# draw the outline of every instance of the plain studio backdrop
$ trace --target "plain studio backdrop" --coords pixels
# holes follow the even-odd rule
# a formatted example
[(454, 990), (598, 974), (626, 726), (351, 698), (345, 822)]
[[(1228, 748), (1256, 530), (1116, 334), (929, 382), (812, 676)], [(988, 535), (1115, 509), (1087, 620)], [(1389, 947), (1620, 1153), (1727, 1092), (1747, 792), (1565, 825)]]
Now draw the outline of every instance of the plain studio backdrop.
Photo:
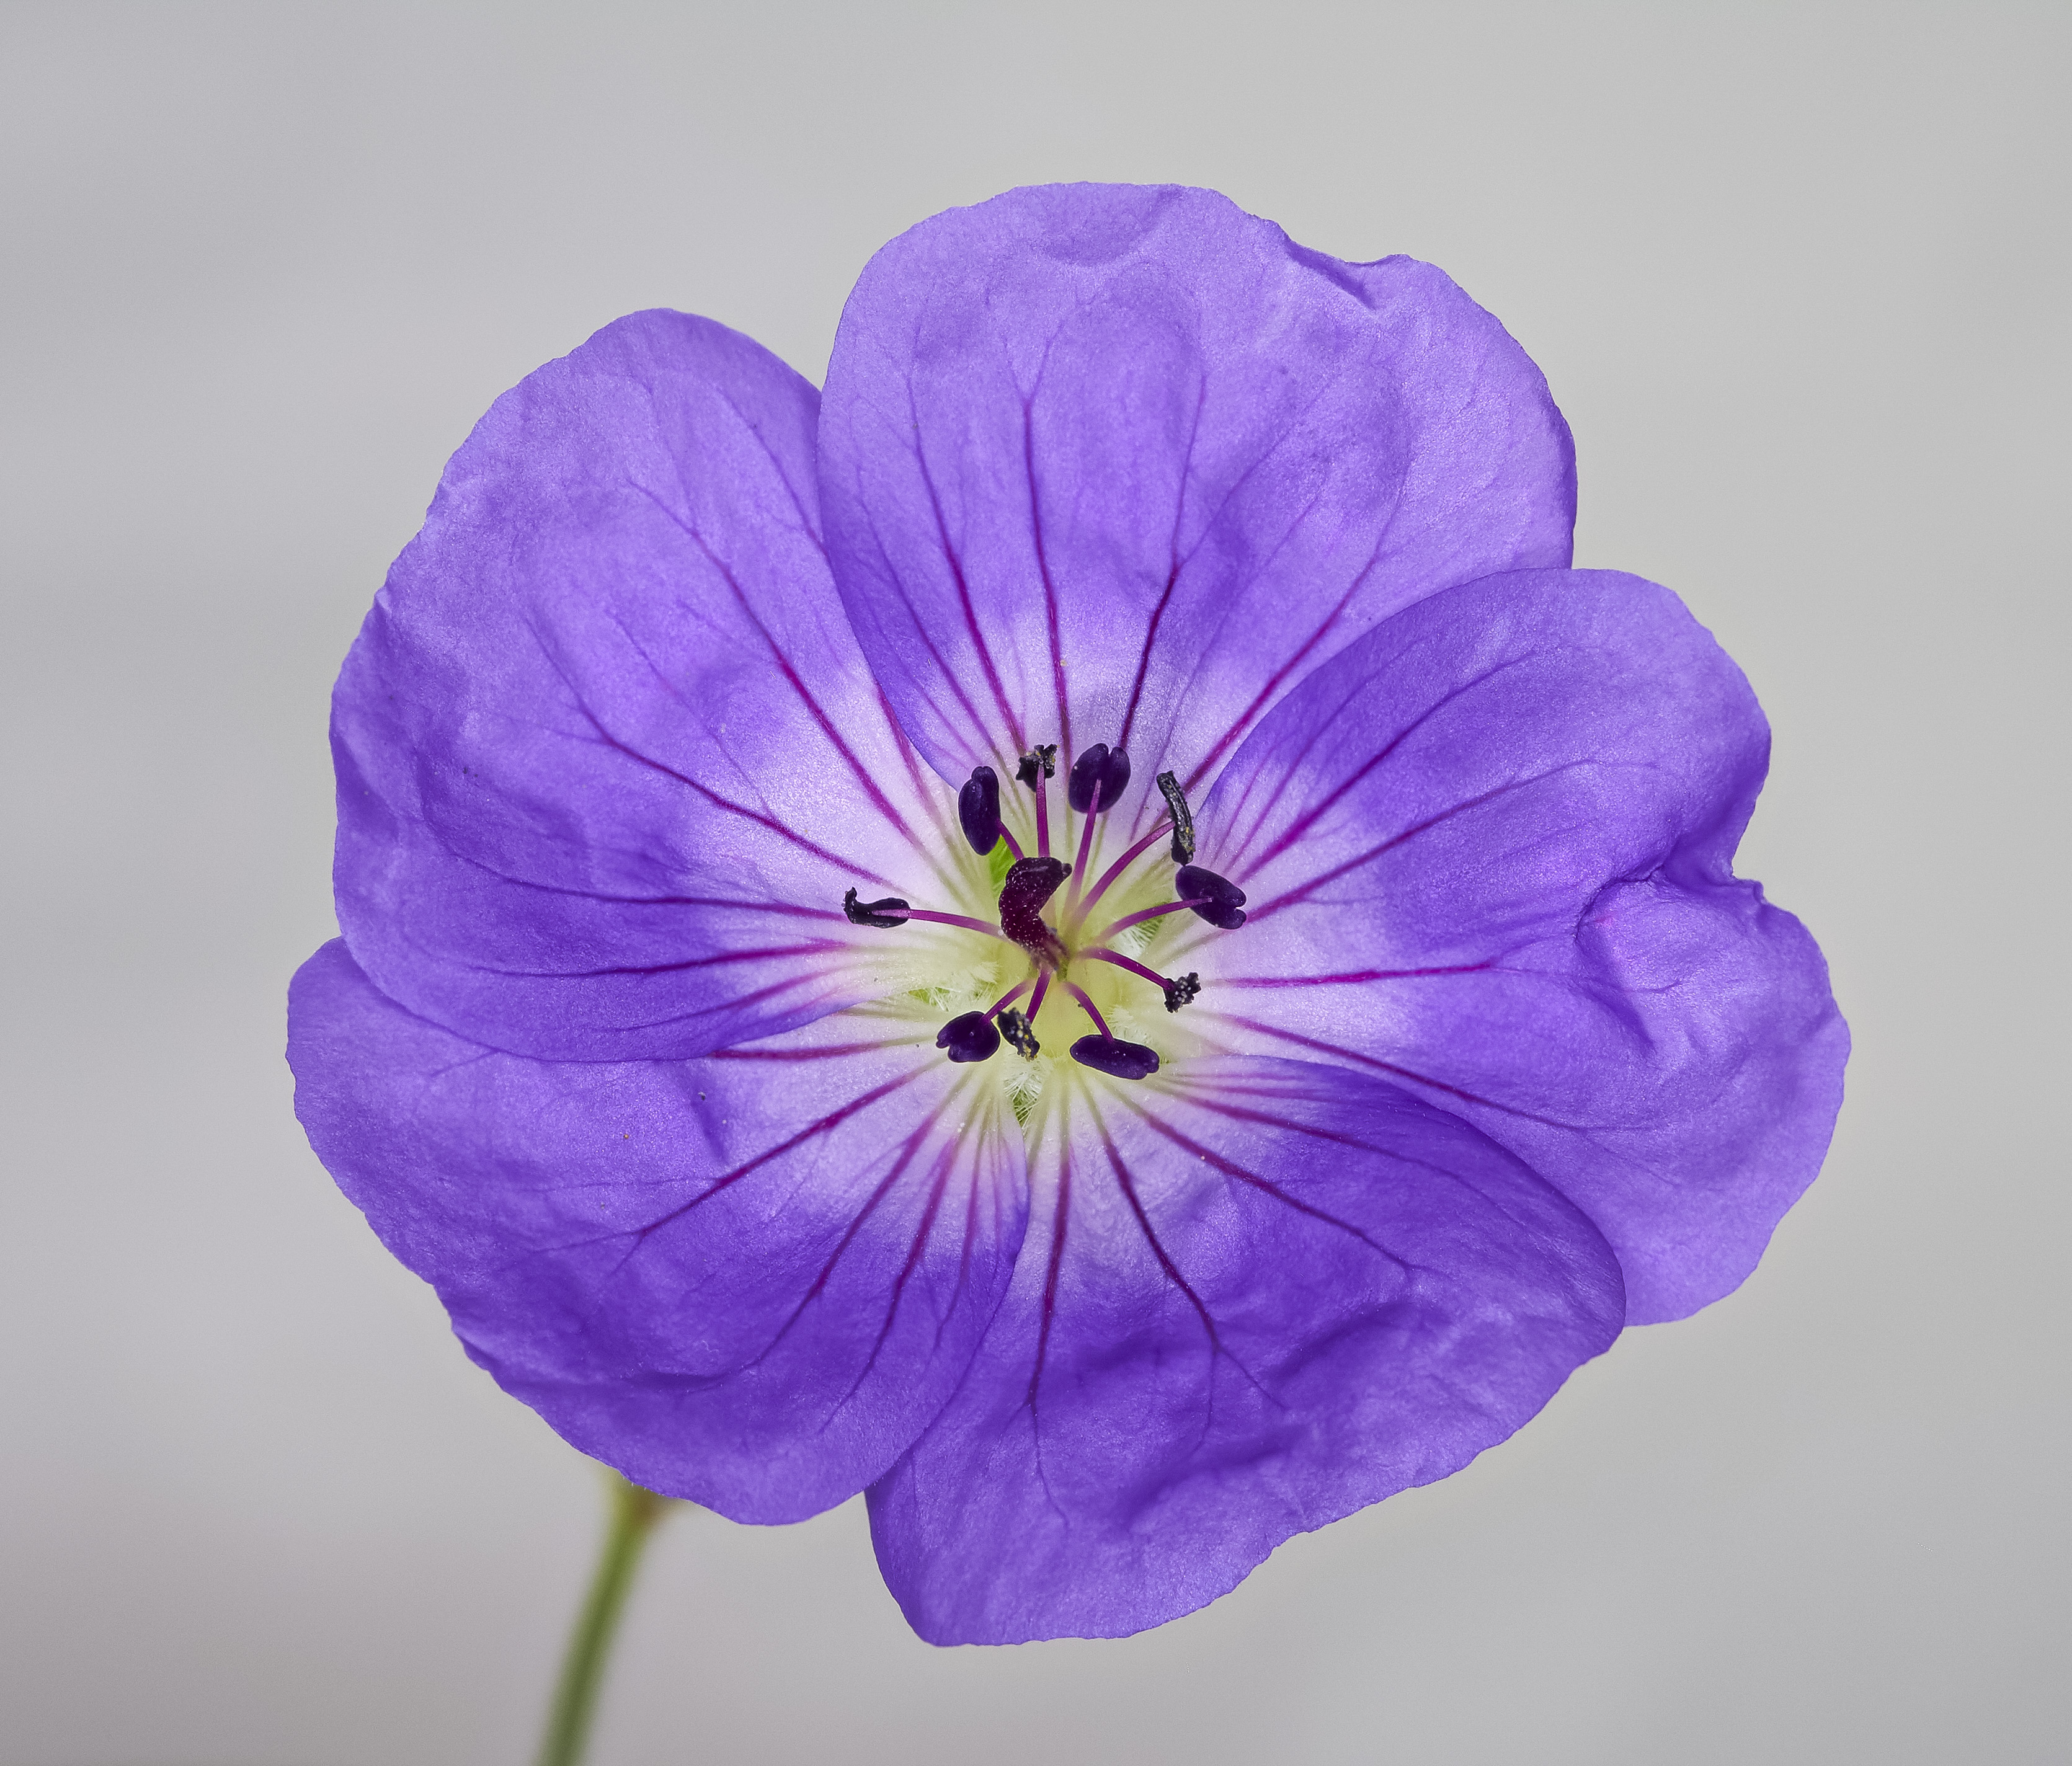
[(0, 1760), (15, 1766), (483, 1766), (524, 1760), (600, 1521), (597, 1473), (464, 1360), (430, 1290), (389, 1259), (317, 1165), (290, 1114), (282, 995), (298, 962), (331, 933), (327, 688), (388, 562), (415, 530), (445, 458), (498, 392), (625, 310), (667, 304), (744, 329), (817, 380), (847, 287), (876, 246), (929, 213), (1026, 182), (1087, 179), (1207, 184), (1331, 254), (1433, 260), (1501, 318), (1544, 368), (1577, 437), (1578, 558), (1671, 585), (1749, 673), (1775, 726), (1774, 770), (1741, 864), (1818, 934), (1857, 1041), (1831, 1160), (1744, 1289), (1689, 1322), (1631, 1332), (1520, 1434), (1454, 1478), (1294, 1541), (1211, 1608), (1133, 1641), (936, 1651), (911, 1637), (875, 1575), (861, 1503), (784, 1530), (672, 1517), (638, 1587), (600, 1724), (598, 1762), (1404, 1762), (1429, 1766), (2059, 1760), (2068, 1735), (2066, 974), (2067, 93), (2072, 10), (2008, 6), (1011, 6), (10, 7), (3, 18), (3, 499), (5, 1283), (0, 1295)]

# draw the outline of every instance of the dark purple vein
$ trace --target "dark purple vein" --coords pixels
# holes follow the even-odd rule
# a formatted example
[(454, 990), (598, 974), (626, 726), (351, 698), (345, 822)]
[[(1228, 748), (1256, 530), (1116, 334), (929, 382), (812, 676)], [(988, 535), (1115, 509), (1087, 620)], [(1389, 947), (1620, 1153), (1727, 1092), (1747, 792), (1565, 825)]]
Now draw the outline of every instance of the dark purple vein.
[[(729, 562), (713, 549), (695, 525), (684, 520), (642, 487), (637, 487), (664, 515), (689, 538), (729, 588), (742, 615), (758, 634), (781, 675), (820, 729), (824, 737), (841, 757), (878, 811), (911, 844), (918, 845), (911, 827), (883, 793), (873, 774), (861, 762), (754, 607)], [(638, 651), (641, 646), (615, 617), (615, 622)]]
[(1393, 737), (1321, 798), (1310, 803), (1291, 824), (1278, 834), (1264, 853), (1252, 863), (1263, 868), (1293, 843), (1371, 772), (1390, 758), (1411, 736), (1440, 713), (1490, 680), (1529, 659), (1518, 656), (1496, 664), (1477, 676), (1449, 689), (1396, 732)]
[[(913, 454), (927, 491), (940, 547), (955, 585), (967, 629), (1000, 712), (1005, 720), (1013, 746), (1018, 752), (1026, 746), (1020, 725), (1006, 699), (997, 668), (976, 614), (973, 601), (960, 558), (950, 538), (938, 488), (928, 463), (911, 381), (908, 385), (910, 412), (915, 439)], [(915, 629), (946, 673), (948, 665), (928, 637), (923, 624), (915, 614)]]
[(1062, 653), (1058, 596), (1048, 559), (1041, 500), (1039, 478), (1033, 448), (1033, 393), (1022, 401), (1025, 475), (1028, 486), (1031, 532), (1036, 563), (1045, 598), (1046, 630), (1059, 719), (1059, 740), (1063, 753), (1068, 757), (1074, 754)]
[[(1332, 881), (1459, 815), (1560, 774), (1594, 764), (1589, 761), (1565, 762), (1542, 773), (1511, 782), (1451, 806), (1402, 831), (1358, 856), (1329, 869), (1260, 907), (1251, 918), (1260, 921), (1285, 907), (1297, 905)], [(1274, 850), (1276, 854), (1285, 842), (1279, 842)]]
[[(575, 706), (590, 724), (601, 744), (701, 795), (717, 807), (766, 828), (826, 862), (894, 887), (894, 881), (808, 840), (774, 818), (732, 801), (696, 780), (630, 746), (610, 732), (590, 708), (536, 628), (533, 638), (569, 692)], [(635, 646), (652, 669), (656, 665)]]
[(1573, 1123), (1539, 1115), (1436, 1079), (1412, 1070), (1348, 1048), (1227, 1012), (1208, 1014), (1248, 1029), (1375, 1070), (1511, 1117), (1568, 1132), (1592, 1132), (1596, 1125)]
[[(1228, 1176), (1248, 1185), (1297, 1212), (1346, 1232), (1400, 1268), (1406, 1267), (1403, 1259), (1374, 1239), (1361, 1227), (1290, 1194), (1279, 1185), (1249, 1170), (1170, 1126), (1145, 1107), (1133, 1103), (1130, 1106), (1151, 1130)], [(1347, 1141), (1345, 1137), (1309, 1127), (1302, 1123), (1239, 1111), (1198, 1095), (1190, 1095), (1188, 1101), (1198, 1107), (1342, 1144), (1365, 1147), (1363, 1143)]]
[(1060, 1136), (1057, 1200), (1043, 1292), (1040, 1303), (1038, 1340), (1026, 1401), (1031, 1413), (1033, 1427), (1037, 1410), (1039, 1387), (1055, 1316), (1058, 1290), (1065, 1246), (1069, 1212), (1071, 1174), (1069, 1138)]

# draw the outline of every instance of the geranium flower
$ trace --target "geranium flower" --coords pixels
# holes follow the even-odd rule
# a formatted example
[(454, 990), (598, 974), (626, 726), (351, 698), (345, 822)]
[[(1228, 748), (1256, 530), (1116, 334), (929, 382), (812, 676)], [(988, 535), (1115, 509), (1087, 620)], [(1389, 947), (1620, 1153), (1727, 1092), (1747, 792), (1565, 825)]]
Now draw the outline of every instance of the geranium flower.
[(296, 978), (290, 1051), (313, 1145), (393, 1252), (436, 1286), (470, 1354), (585, 1453), (742, 1522), (796, 1522), (865, 1490), (883, 1572), (916, 1631), (940, 1643), (1133, 1633), (1215, 1599), (1287, 1537), (1457, 1469), (1526, 1421), (1626, 1323), (1679, 1317), (1734, 1288), (1819, 1163), (1838, 1103), (1846, 1040), (1812, 939), (1729, 867), (1766, 766), (1766, 728), (1744, 678), (1671, 593), (1627, 576), (1572, 570), (1572, 450), (1540, 372), (1498, 324), (1428, 265), (1338, 263), (1201, 191), (1083, 187), (1022, 191), (923, 223), (872, 261), (843, 314), (824, 395), (743, 335), (668, 311), (622, 319), (500, 399), (457, 454), (346, 663), (335, 697), (341, 927)]

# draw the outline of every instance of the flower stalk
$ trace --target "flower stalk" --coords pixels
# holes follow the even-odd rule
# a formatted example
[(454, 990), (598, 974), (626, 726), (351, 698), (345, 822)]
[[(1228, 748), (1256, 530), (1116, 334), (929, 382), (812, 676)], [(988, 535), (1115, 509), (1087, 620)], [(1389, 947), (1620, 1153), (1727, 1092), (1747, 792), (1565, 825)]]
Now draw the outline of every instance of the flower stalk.
[(596, 1701), (625, 1601), (648, 1538), (672, 1501), (631, 1482), (615, 1471), (610, 1473), (609, 1514), (602, 1549), (590, 1585), (570, 1635), (536, 1760), (536, 1766), (578, 1766), (586, 1754)]

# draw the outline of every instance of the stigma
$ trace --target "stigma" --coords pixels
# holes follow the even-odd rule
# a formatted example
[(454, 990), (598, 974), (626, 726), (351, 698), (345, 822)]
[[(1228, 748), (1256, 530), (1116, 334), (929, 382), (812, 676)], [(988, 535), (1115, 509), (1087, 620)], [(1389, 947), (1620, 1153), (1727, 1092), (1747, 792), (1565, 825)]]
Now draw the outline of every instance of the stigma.
[(1068, 958), (1065, 946), (1052, 927), (1042, 917), (1042, 910), (1071, 872), (1072, 867), (1054, 857), (1042, 856), (1019, 860), (1007, 872), (999, 898), (1000, 925), (1005, 935), (1039, 962), (1053, 967), (1063, 967)]

